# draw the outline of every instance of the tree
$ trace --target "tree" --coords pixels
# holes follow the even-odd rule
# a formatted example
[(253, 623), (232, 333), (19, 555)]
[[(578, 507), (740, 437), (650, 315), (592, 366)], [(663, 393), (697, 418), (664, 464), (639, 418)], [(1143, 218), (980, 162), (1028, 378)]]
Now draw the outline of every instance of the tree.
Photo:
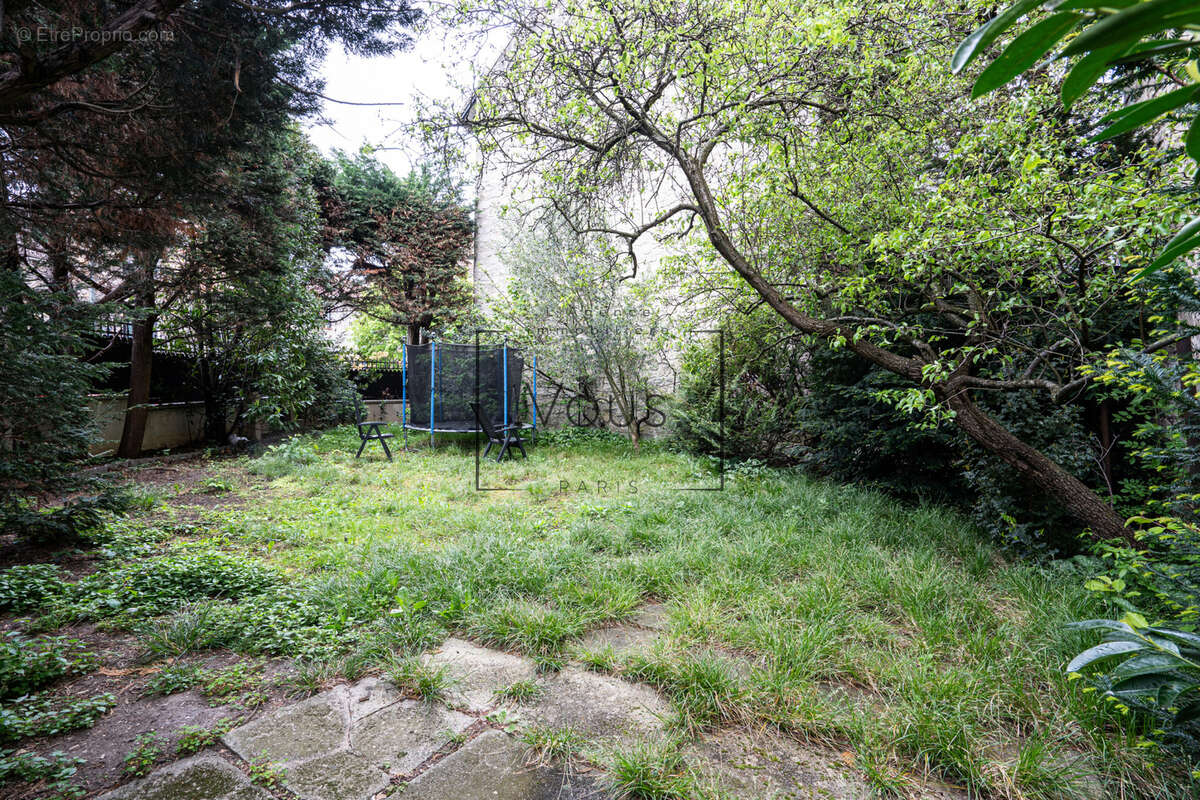
[[(961, 13), (924, 0), (832, 7), (820, 2), (735, 3), (642, 1), (613, 6), (571, 3), (551, 10), (518, 2), (485, 3), (464, 13), (508, 23), (513, 37), (496, 67), (481, 78), (466, 126), (477, 135), (486, 154), (504, 153), (538, 174), (541, 196), (577, 220), (608, 219), (596, 227), (631, 242), (648, 233), (684, 235), (695, 225), (693, 261), (714, 266), (700, 277), (731, 300), (746, 303), (746, 288), (798, 331), (827, 341), (905, 379), (911, 388), (892, 397), (898, 407), (938, 414), (1054, 498), (1101, 539), (1131, 537), (1109, 501), (998, 422), (978, 403), (981, 392), (1039, 392), (1062, 403), (1086, 391), (1091, 380), (1077, 368), (1120, 340), (1129, 342), (1127, 321), (1099, 327), (1092, 320), (1127, 288), (1125, 255), (1153, 245), (1163, 233), (1140, 214), (1147, 202), (1162, 203), (1164, 221), (1178, 215), (1178, 204), (1161, 192), (1174, 173), (1137, 164), (1078, 158), (1083, 138), (1052, 111), (1048, 91), (1034, 85), (1015, 98), (972, 104), (965, 83), (942, 70), (964, 21)], [(629, 186), (640, 184), (667, 202), (638, 218), (628, 213)], [(1156, 351), (1188, 335), (1175, 330), (1158, 340), (1137, 342), (1138, 350)]]
[[(977, 97), (999, 89), (1046, 57), (1075, 60), (1060, 87), (1062, 103), (1069, 108), (1095, 85), (1103, 80), (1105, 93), (1129, 103), (1103, 116), (1091, 141), (1102, 143), (1133, 132), (1171, 114), (1189, 125), (1183, 141), (1188, 156), (1200, 164), (1200, 42), (1194, 35), (1200, 28), (1200, 8), (1191, 0), (1139, 0), (1117, 3), (1089, 0), (1064, 6), (1039, 0), (1019, 0), (1001, 11), (965, 38), (954, 53), (951, 63), (955, 73), (964, 69), (1025, 17), (1040, 18), (1010, 42), (975, 80), (971, 94)], [(1192, 218), (1140, 274), (1145, 274), (1186, 256), (1200, 245), (1200, 217)], [(1037, 12), (1044, 8), (1056, 12), (1048, 15)]]
[[(7, 268), (25, 271), (31, 282), (126, 304), (133, 331), (133, 358), (128, 409), (119, 453), (128, 456), (139, 452), (146, 415), (155, 325), (160, 313), (208, 278), (194, 268), (182, 270), (163, 256), (183, 245), (210, 208), (226, 203), (228, 166), (255, 149), (257, 138), (284, 129), (293, 117), (313, 111), (321, 86), (314, 72), (330, 40), (337, 38), (351, 52), (384, 53), (408, 41), (398, 30), (418, 17), (405, 3), (381, 4), (334, 0), (297, 4), (272, 0), (264, 3), (131, 3), (120, 9), (109, 3), (12, 4), (0, 35), (9, 47), (1, 58), (10, 68), (0, 79), (0, 128), (8, 142), (0, 156), (0, 201), (0, 253)], [(74, 27), (90, 35), (49, 46), (38, 37), (24, 41), (22, 31), (69, 31)], [(100, 30), (122, 32), (118, 46), (94, 47), (87, 42)], [(155, 36), (133, 35), (153, 28)]]
[[(516, 235), (503, 257), (511, 272), (507, 296), (492, 304), (492, 314), (514, 339), (535, 344), (543, 363), (553, 364), (561, 379), (579, 385), (581, 397), (588, 397), (597, 403), (596, 416), (624, 429), (635, 447), (639, 446), (643, 427), (663, 412), (653, 409), (653, 371), (666, 363), (657, 357), (668, 323), (651, 282), (633, 283), (622, 280), (627, 270), (621, 255), (600, 234), (577, 236), (561, 218), (552, 215), (522, 235)], [(600, 380), (607, 398), (596, 396)], [(600, 406), (606, 398), (615, 409)]]
[(408, 327), (408, 343), (420, 344), (422, 330), (452, 324), (466, 312), (473, 300), (466, 273), (474, 228), (469, 209), (462, 203), (456, 186), (447, 177), (438, 175), (429, 166), (421, 166), (403, 179), (366, 152), (351, 157), (338, 152), (318, 179), (326, 230), (326, 244), (331, 250), (342, 249), (350, 255), (351, 280), (339, 301), (362, 313), (376, 315), (386, 309), (388, 323)]
[(5, 322), (0, 328), (0, 369), (6, 377), (0, 384), (0, 515), (11, 510), (18, 499), (56, 488), (69, 470), (86, 456), (93, 434), (87, 400), (91, 382), (103, 368), (82, 361), (91, 320), (83, 316), (63, 294), (35, 292), (11, 272), (0, 272), (0, 316)]
[(322, 257), (318, 208), (310, 171), (319, 158), (299, 131), (261, 136), (259, 147), (227, 166), (229, 189), (227, 202), (208, 210), (185, 248), (170, 256), (183, 272), (204, 276), (202, 281), (187, 284), (175, 303), (160, 314), (157, 329), (164, 342), (181, 341), (197, 363), (191, 379), (205, 400), (206, 437), (221, 442), (234, 427), (253, 420), (278, 424), (294, 419), (319, 404), (351, 409), (354, 404), (335, 386), (319, 387), (319, 375), (329, 375), (336, 385), (339, 360), (323, 333), (324, 321), (314, 287), (321, 285)]

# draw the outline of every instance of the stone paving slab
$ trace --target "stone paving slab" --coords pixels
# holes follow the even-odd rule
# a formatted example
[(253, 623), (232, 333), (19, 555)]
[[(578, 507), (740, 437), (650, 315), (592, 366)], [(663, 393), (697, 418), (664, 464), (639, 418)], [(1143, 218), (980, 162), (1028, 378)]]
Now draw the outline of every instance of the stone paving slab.
[(283, 707), (229, 732), (223, 738), (224, 743), (245, 760), (250, 761), (262, 757), (278, 762), (293, 763), (327, 754), (346, 746), (349, 722), (347, 693), (344, 687), (340, 686), (292, 705)]
[(391, 779), (388, 773), (378, 767), (362, 756), (343, 750), (289, 767), (284, 781), (287, 787), (305, 800), (361, 800), (372, 797), (389, 786)]
[(100, 796), (97, 800), (272, 800), (271, 795), (251, 783), (247, 776), (223, 759), (214, 755), (201, 755), (179, 761), (161, 768), (145, 778), (133, 782)]
[(669, 616), (666, 606), (662, 604), (653, 603), (641, 606), (629, 621), (636, 625), (652, 630), (662, 632), (668, 628)]
[(871, 789), (852, 767), (835, 752), (809, 748), (780, 734), (728, 729), (713, 733), (687, 747), (684, 754), (696, 770), (704, 784), (720, 788), (733, 797), (758, 800), (790, 798), (836, 798), (840, 800), (868, 800), (873, 797)]
[[(705, 736), (685, 749), (685, 755), (700, 776), (701, 784), (707, 788), (719, 788), (730, 796), (747, 800), (779, 800), (795, 798), (835, 798), (839, 800), (868, 800), (876, 795), (854, 764), (853, 752), (841, 753), (828, 748), (806, 745), (776, 732), (724, 729)], [(909, 786), (909, 797), (915, 800), (967, 800), (968, 796), (962, 788), (931, 780)]]
[(601, 744), (625, 746), (643, 735), (662, 731), (670, 711), (667, 701), (653, 689), (645, 685), (628, 682), (615, 677), (568, 667), (553, 675), (543, 677), (538, 681), (544, 690), (537, 700), (521, 708), (520, 715), (523, 720), (555, 728), (568, 727)]
[(474, 722), (474, 718), (435, 704), (412, 700), (405, 700), (362, 719), (351, 728), (350, 747), (352, 751), (396, 774), (409, 774), (447, 743), (449, 736), (459, 734)]
[(607, 797), (595, 777), (577, 772), (568, 772), (544, 766), (526, 764), (526, 747), (504, 732), (489, 730), (467, 743), (464, 747), (438, 762), (406, 786), (400, 796), (407, 800), (599, 800)]
[(642, 627), (624, 624), (594, 629), (585, 633), (576, 646), (583, 651), (597, 651), (609, 648), (619, 657), (630, 653), (647, 651), (662, 638), (658, 631)]
[(479, 646), (465, 640), (450, 638), (437, 650), (423, 657), (424, 663), (436, 667), (445, 667), (453, 683), (448, 695), (451, 704), (476, 713), (487, 711), (497, 705), (494, 696), (497, 691), (519, 681), (535, 679), (537, 669), (530, 660), (503, 652)]
[(285, 785), (305, 800), (367, 800), (388, 787), (392, 779), (412, 772), (457, 735), (474, 723), (474, 718), (442, 706), (405, 698), (400, 690), (388, 682), (370, 677), (350, 686), (340, 686), (293, 705), (281, 708), (227, 733), (222, 741), (246, 761), (262, 758), (281, 764), (286, 770)]

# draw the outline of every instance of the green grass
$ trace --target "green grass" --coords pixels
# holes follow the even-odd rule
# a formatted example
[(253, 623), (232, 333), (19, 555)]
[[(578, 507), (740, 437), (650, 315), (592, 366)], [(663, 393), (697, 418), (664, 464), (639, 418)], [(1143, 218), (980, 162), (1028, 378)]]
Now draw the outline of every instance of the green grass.
[[(1075, 573), (1005, 560), (959, 516), (936, 507), (906, 508), (872, 492), (766, 471), (732, 477), (725, 492), (681, 492), (672, 487), (712, 482), (706, 463), (650, 444), (637, 453), (623, 444), (603, 441), (537, 446), (528, 460), (481, 463), (484, 484), (509, 491), (475, 492), (473, 451), (463, 443), (418, 447), (388, 462), (377, 453), (355, 460), (358, 437), (347, 427), (314, 437), (300, 437), (258, 459), (213, 463), (207, 482), (243, 504), (203, 512), (201, 523), (164, 540), (172, 511), (159, 508), (123, 528), (122, 556), (74, 586), (54, 588), (45, 570), (0, 587), (48, 620), (98, 619), (139, 630), (148, 653), (163, 656), (214, 647), (294, 657), (310, 690), (333, 677), (382, 670), (426, 698), (445, 692), (445, 676), (423, 671), (413, 657), (455, 634), (528, 655), (549, 670), (578, 655), (577, 640), (586, 630), (626, 617), (648, 600), (666, 603), (670, 622), (664, 647), (624, 660), (609, 651), (584, 654), (588, 667), (650, 682), (671, 700), (681, 738), (725, 724), (773, 725), (789, 734), (855, 751), (863, 776), (886, 796), (925, 774), (995, 795), (1048, 799), (1080, 796), (1088, 775), (1127, 795), (1156, 792), (1168, 781), (1146, 762), (1147, 754), (1113, 732), (1117, 714), (1067, 680), (1061, 669), (1083, 641), (1062, 626), (1097, 611)], [(629, 797), (686, 797), (691, 785), (673, 750), (644, 750), (622, 755), (611, 772)], [(138, 589), (136, 603), (109, 607), (124, 585)]]

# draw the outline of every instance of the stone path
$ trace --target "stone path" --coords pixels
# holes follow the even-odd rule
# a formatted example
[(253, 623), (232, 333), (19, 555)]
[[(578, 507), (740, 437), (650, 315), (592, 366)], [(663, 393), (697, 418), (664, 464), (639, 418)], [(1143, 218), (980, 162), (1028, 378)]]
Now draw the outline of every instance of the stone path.
[[(662, 740), (671, 708), (653, 688), (571, 666), (553, 674), (540, 674), (528, 659), (452, 638), (423, 658), (428, 665), (444, 668), (453, 683), (443, 704), (411, 700), (387, 681), (370, 677), (273, 711), (228, 733), (222, 740), (228, 752), (213, 751), (163, 767), (149, 776), (101, 796), (98, 800), (267, 800), (273, 796), (247, 778), (247, 764), (268, 762), (286, 769), (282, 795), (307, 800), (377, 800), (398, 795), (407, 800), (591, 800), (610, 797), (603, 772), (590, 763), (603, 763), (611, 752)], [(872, 793), (843, 754), (807, 747), (778, 734), (723, 729), (701, 738), (684, 752), (703, 786), (739, 798), (868, 798)], [(628, 623), (590, 632), (578, 645), (585, 650), (608, 648), (619, 654), (652, 646), (665, 629), (665, 612), (651, 605)], [(532, 724), (553, 729), (569, 728), (586, 738), (585, 760), (567, 765), (534, 763), (519, 733)], [(497, 693), (518, 682), (534, 683), (538, 690), (525, 702), (501, 701)], [(925, 797), (952, 797), (939, 792), (925, 792)]]

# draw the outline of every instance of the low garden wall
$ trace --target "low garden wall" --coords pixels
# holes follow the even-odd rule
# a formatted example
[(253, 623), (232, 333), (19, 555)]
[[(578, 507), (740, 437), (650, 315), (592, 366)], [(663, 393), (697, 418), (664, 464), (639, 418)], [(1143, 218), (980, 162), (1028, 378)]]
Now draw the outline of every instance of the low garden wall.
[[(179, 402), (153, 405), (149, 407), (145, 435), (143, 441), (143, 450), (150, 451), (183, 447), (202, 441), (204, 429), (204, 404), (200, 402)], [(93, 397), (88, 401), (98, 432), (98, 437), (91, 447), (91, 455), (112, 454), (119, 444), (123, 427), (127, 401), (126, 397)]]
[[(151, 404), (148, 409), (147, 424), (142, 451), (153, 451), (179, 448), (202, 443), (204, 436), (204, 405), (201, 401)], [(89, 451), (93, 455), (112, 454), (120, 443), (127, 403), (126, 397), (113, 397), (93, 396), (88, 403), (99, 435)], [(401, 403), (397, 400), (366, 400), (367, 420), (398, 424), (401, 419)]]

